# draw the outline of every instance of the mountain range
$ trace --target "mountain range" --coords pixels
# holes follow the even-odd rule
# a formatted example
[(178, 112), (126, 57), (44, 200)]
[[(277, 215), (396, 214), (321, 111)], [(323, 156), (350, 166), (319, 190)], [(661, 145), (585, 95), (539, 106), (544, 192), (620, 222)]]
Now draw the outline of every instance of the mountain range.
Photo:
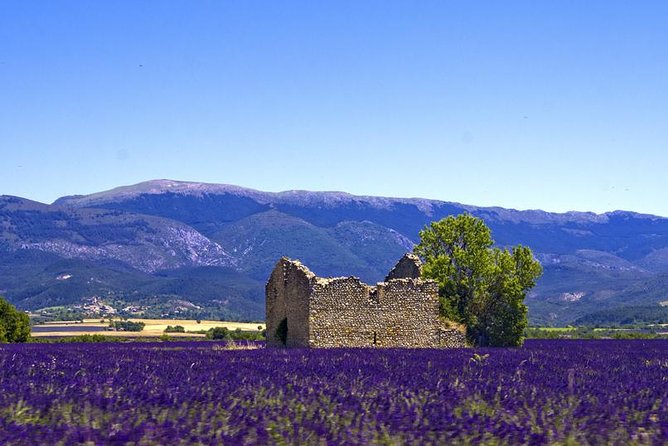
[(499, 247), (521, 243), (533, 249), (545, 272), (527, 299), (531, 323), (545, 325), (564, 325), (600, 311), (629, 307), (657, 307), (668, 303), (668, 218), (621, 211), (599, 214), (581, 212), (551, 213), (538, 210), (523, 211), (493, 207), (479, 207), (429, 199), (358, 196), (340, 192), (291, 191), (271, 193), (236, 186), (164, 180), (155, 180), (89, 195), (61, 197), (51, 205), (11, 196), (0, 196), (0, 293), (19, 307), (30, 311), (48, 307), (66, 308), (101, 301), (121, 311), (139, 311), (151, 315), (170, 315), (256, 320), (263, 320), (264, 283), (276, 261), (282, 256), (299, 259), (320, 276), (354, 275), (369, 283), (382, 280), (394, 263), (418, 241), (418, 232), (432, 221), (466, 212), (486, 220)]

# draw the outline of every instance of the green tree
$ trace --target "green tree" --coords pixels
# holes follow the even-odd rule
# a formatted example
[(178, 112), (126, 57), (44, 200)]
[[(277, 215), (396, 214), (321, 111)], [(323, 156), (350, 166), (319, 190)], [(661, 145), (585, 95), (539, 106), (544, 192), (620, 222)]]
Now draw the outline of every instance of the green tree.
[(0, 343), (7, 343), (26, 342), (30, 335), (30, 323), (28, 315), (18, 310), (3, 298), (0, 296)]
[(509, 250), (496, 248), (492, 249), (492, 255), (493, 265), (486, 292), (481, 294), (479, 300), (474, 307), (478, 317), (474, 326), (470, 327), (471, 337), (475, 339), (478, 344), (494, 346), (518, 346), (522, 343), (525, 330), (528, 324), (527, 313), (527, 308), (524, 302), (527, 291), (534, 286), (536, 280), (542, 272), (541, 266), (534, 258), (530, 248), (519, 245)]
[(414, 249), (415, 254), (424, 259), (423, 276), (438, 281), (440, 290), (441, 314), (447, 318), (469, 325), (473, 323), (476, 314), (471, 313), (472, 303), (485, 289), (492, 265), (490, 248), (493, 244), (491, 232), (482, 220), (467, 214), (463, 214), (457, 217), (449, 217), (433, 223), (419, 233), (421, 241)]
[(122, 321), (115, 321), (112, 323), (110, 323), (110, 327), (112, 327), (117, 331), (139, 332), (143, 330), (145, 326), (145, 322), (138, 322), (126, 320)]
[(424, 277), (436, 280), (439, 284), (440, 308), (442, 317), (462, 323), (466, 326), (469, 339), (477, 345), (508, 346), (522, 345), (524, 330), (528, 324), (524, 298), (542, 272), (542, 268), (529, 248), (518, 245), (510, 250), (492, 247), (494, 243), (490, 230), (482, 220), (466, 213), (455, 217), (451, 216), (430, 225), (420, 232), (420, 242), (413, 251), (425, 261), (422, 272)]
[(218, 340), (223, 340), (230, 341), (232, 340), (232, 336), (228, 328), (224, 327), (213, 327), (208, 331), (206, 335), (207, 339)]

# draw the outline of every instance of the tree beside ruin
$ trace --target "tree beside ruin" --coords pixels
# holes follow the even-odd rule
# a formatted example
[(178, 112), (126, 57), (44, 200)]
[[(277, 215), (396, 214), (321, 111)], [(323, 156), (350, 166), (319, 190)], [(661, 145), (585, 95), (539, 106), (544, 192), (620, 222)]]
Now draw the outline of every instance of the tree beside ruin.
[(422, 275), (439, 283), (440, 315), (447, 319), (464, 324), (467, 328), (467, 336), (472, 343), (481, 346), (517, 346), (522, 344), (524, 331), (528, 324), (527, 308), (524, 302), (527, 293), (535, 284), (543, 269), (529, 248), (519, 245), (508, 248), (495, 247), (490, 228), (480, 219), (467, 213), (457, 216), (450, 216), (427, 226), (420, 233), (420, 242), (413, 250), (423, 261)]

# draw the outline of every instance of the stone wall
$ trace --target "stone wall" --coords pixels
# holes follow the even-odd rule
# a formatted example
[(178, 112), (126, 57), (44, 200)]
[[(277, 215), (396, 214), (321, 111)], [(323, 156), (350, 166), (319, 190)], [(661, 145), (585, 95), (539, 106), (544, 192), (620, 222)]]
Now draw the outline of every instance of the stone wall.
[(372, 288), (353, 277), (347, 278), (321, 279), (317, 280), (311, 296), (311, 314), (310, 322), (311, 346), (318, 347), (357, 347), (373, 345), (373, 334), (376, 329), (377, 307), (372, 296)]
[[(316, 277), (311, 271), (300, 263), (283, 257), (277, 264), (272, 273), (266, 286), (266, 329), (268, 346), (274, 346), (305, 347), (309, 345), (309, 326), (310, 294)], [(276, 336), (279, 326), (284, 319), (287, 324), (287, 338), (285, 344)]]
[(467, 343), (466, 336), (460, 331), (456, 329), (452, 328), (438, 328), (438, 335), (439, 338), (438, 342), (440, 347), (445, 348), (459, 348), (466, 347)]
[(385, 282), (395, 279), (404, 278), (410, 278), (419, 279), (421, 276), (421, 266), (422, 264), (419, 257), (411, 253), (407, 253), (401, 258), (385, 279)]
[(444, 328), (439, 319), (438, 285), (435, 281), (419, 279), (419, 258), (407, 254), (397, 265), (385, 281), (371, 287), (354, 277), (326, 278), (317, 277), (299, 262), (294, 262), (284, 258), (279, 261), (267, 284), (267, 337), (269, 346), (280, 346), (285, 344), (274, 336), (281, 321), (287, 320), (288, 333), (285, 346), (335, 347), (462, 347), (466, 345), (464, 337), (458, 330)]

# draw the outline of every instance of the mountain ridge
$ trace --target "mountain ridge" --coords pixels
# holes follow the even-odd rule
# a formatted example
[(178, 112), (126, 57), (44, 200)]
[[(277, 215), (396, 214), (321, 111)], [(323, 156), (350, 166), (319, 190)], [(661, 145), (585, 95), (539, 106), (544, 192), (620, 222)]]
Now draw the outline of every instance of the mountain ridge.
[[(301, 259), (320, 275), (356, 275), (368, 282), (381, 281), (396, 259), (418, 242), (418, 232), (432, 221), (467, 211), (485, 220), (492, 230), (498, 247), (524, 244), (532, 248), (545, 267), (545, 274), (527, 299), (533, 323), (567, 323), (601, 307), (625, 303), (624, 294), (643, 304), (668, 300), (656, 285), (648, 284), (649, 296), (639, 296), (645, 282), (668, 271), (668, 218), (626, 211), (553, 213), (540, 210), (522, 210), (476, 206), (431, 199), (363, 196), (340, 192), (298, 191), (266, 192), (234, 185), (162, 180), (153, 180), (91, 194), (60, 197), (50, 205), (10, 196), (0, 196), (0, 255), (22, 249), (90, 262), (92, 270), (105, 271), (96, 267), (106, 260), (120, 261), (150, 277), (136, 275), (149, 282), (162, 271), (219, 265), (237, 272), (233, 275), (213, 269), (197, 280), (202, 289), (212, 290), (229, 280), (233, 294), (236, 285), (244, 283), (243, 292), (229, 302), (243, 306), (243, 298), (251, 298), (250, 309), (262, 298), (261, 286), (277, 258), (285, 255)], [(184, 286), (182, 274), (179, 280), (162, 280), (160, 285), (142, 285), (143, 289), (158, 291), (156, 299), (173, 294), (187, 301), (187, 293), (199, 295), (191, 285)], [(119, 299), (132, 294), (132, 288), (113, 281), (109, 292)], [(10, 266), (0, 278), (0, 290), (6, 289), (9, 297), (26, 294), (13, 292), (7, 275), (12, 273)], [(225, 308), (220, 311), (242, 314), (239, 308)]]
[(570, 217), (600, 221), (611, 216), (631, 215), (637, 218), (658, 219), (664, 219), (668, 217), (626, 210), (615, 210), (599, 213), (587, 211), (577, 211), (553, 212), (540, 209), (524, 209), (506, 208), (498, 206), (479, 206), (450, 201), (417, 197), (400, 197), (365, 195), (359, 195), (341, 191), (316, 191), (304, 189), (294, 189), (275, 192), (262, 191), (254, 188), (223, 183), (211, 183), (173, 180), (169, 179), (155, 179), (85, 195), (75, 195), (60, 197), (51, 204), (64, 204), (80, 206), (89, 206), (109, 200), (125, 199), (144, 194), (182, 193), (187, 192), (193, 195), (200, 195), (208, 193), (234, 193), (254, 198), (260, 198), (266, 202), (272, 202), (271, 198), (289, 201), (290, 198), (298, 197), (303, 203), (306, 197), (332, 204), (343, 201), (363, 201), (378, 205), (385, 205), (396, 202), (419, 205), (434, 204), (453, 205), (469, 210), (495, 212), (506, 214), (525, 214), (539, 216), (551, 216), (553, 220), (564, 220)]

